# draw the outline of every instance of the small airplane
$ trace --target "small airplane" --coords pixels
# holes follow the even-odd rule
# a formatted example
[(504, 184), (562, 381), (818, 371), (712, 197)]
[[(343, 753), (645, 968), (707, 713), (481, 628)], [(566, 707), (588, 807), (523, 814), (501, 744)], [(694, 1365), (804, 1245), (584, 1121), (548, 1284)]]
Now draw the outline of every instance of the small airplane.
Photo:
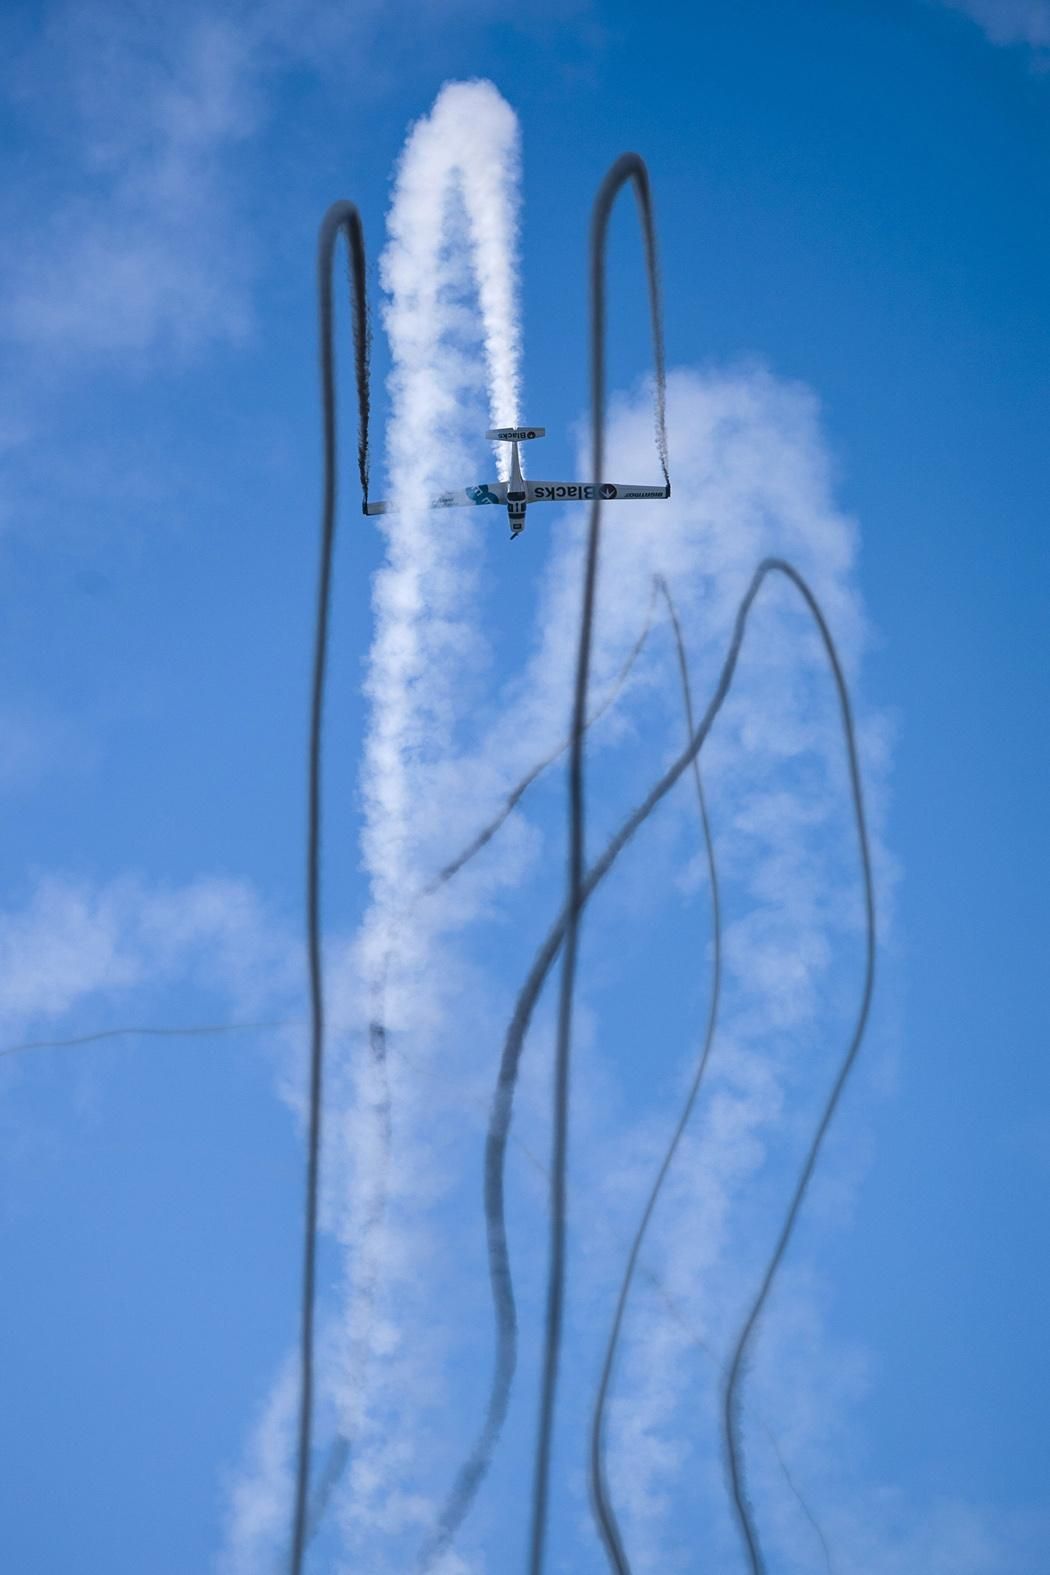
[[(545, 436), (545, 429), (537, 427), (516, 427), (491, 430), (485, 434), (488, 440), (512, 444), (511, 476), (508, 482), (491, 482), (443, 493), (431, 500), (428, 507), (437, 508), (492, 504), (506, 505), (513, 540), (524, 531), (527, 504), (532, 503), (593, 499), (596, 494), (604, 501), (651, 499), (667, 499), (670, 495), (670, 485), (650, 486), (604, 483), (531, 481), (522, 476), (519, 453), (519, 443)], [(370, 502), (363, 505), (366, 516), (393, 512), (393, 506), (386, 502)]]

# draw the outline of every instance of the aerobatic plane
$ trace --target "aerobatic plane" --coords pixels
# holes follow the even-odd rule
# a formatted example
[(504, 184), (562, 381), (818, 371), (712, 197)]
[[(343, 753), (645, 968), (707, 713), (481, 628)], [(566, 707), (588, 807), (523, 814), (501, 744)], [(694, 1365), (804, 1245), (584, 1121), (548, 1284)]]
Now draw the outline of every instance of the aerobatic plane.
[[(507, 482), (488, 482), (441, 494), (430, 501), (429, 507), (438, 508), (492, 504), (504, 505), (507, 509), (512, 541), (524, 530), (527, 504), (593, 499), (597, 493), (604, 502), (646, 499), (664, 499), (670, 497), (670, 485), (646, 486), (610, 483), (535, 481), (522, 477), (518, 447), (521, 442), (545, 436), (545, 429), (537, 427), (516, 427), (491, 430), (485, 434), (488, 440), (512, 444), (511, 476)], [(369, 502), (363, 505), (365, 514), (376, 515), (393, 511), (393, 506), (386, 502)]]

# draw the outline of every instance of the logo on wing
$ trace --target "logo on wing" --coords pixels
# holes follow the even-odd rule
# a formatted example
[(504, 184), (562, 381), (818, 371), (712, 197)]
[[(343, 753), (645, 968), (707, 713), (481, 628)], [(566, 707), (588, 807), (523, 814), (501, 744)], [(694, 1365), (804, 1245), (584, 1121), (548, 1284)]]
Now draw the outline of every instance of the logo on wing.
[(599, 489), (601, 498), (606, 500), (615, 499), (617, 496), (617, 487), (612, 484), (602, 484)]
[(497, 504), (502, 500), (487, 486), (481, 483), (480, 485), (466, 488), (467, 496), (476, 504)]

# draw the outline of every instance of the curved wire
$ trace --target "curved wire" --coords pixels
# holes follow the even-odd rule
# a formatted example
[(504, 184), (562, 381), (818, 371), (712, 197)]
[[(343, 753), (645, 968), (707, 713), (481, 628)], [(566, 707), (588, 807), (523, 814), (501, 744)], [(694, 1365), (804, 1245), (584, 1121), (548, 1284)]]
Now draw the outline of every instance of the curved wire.
[(321, 796), (322, 737), (337, 486), (336, 463), (337, 458), (332, 276), (335, 247), (341, 231), (346, 235), (353, 288), (353, 323), (359, 406), (358, 464), (363, 492), (367, 499), (368, 457), (368, 331), (363, 227), (357, 208), (349, 201), (338, 201), (329, 208), (320, 225), (317, 260), (324, 467), (320, 559), (317, 595), (308, 756), (306, 936), (310, 987), (311, 1033), (308, 1140), (301, 1302), (300, 1364), (300, 1401), (296, 1474), (289, 1563), (292, 1575), (301, 1575), (307, 1531), (313, 1398), (314, 1305), (325, 1031), (320, 906)]
[[(710, 888), (713, 954), (711, 995), (703, 1044), (694, 1077), (677, 1124), (651, 1188), (630, 1249), (610, 1332), (593, 1409), (590, 1439), (590, 1486), (593, 1512), (610, 1564), (618, 1575), (630, 1575), (630, 1567), (611, 1500), (607, 1481), (604, 1432), (605, 1408), (625, 1312), (644, 1239), (666, 1177), (694, 1107), (709, 1060), (716, 1031), (721, 990), (722, 966), (721, 914), (718, 876), (712, 835), (697, 757), (691, 761), (706, 855)], [(658, 582), (667, 604), (676, 643), (688, 737), (693, 738), (694, 722), (691, 689), (686, 652), (677, 613), (667, 583), (660, 577)]]
[[(584, 725), (591, 657), (601, 518), (600, 488), (596, 487), (591, 512), (585, 566), (574, 698), (569, 777), (569, 827), (567, 919), (562, 966), (555, 1059), (548, 1284), (538, 1432), (535, 1454), (529, 1564), (531, 1575), (542, 1575), (546, 1532), (550, 1461), (564, 1306), (569, 1077), (579, 929), (583, 902), (585, 815), (584, 764)], [(633, 183), (643, 232), (649, 288), (657, 388), (657, 441), (666, 483), (668, 473), (665, 422), (665, 372), (655, 238), (647, 167), (637, 153), (625, 153), (615, 161), (600, 186), (592, 216), (590, 251), (592, 443), (592, 474), (599, 480), (604, 472), (605, 324), (605, 249), (609, 217), (619, 190)]]

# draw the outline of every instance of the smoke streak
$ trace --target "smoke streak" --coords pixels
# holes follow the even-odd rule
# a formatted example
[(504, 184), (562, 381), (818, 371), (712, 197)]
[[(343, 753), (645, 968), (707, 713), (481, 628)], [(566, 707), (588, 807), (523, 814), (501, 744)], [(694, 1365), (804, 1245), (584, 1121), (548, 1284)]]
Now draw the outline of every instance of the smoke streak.
[[(590, 1441), (590, 1485), (594, 1515), (610, 1564), (619, 1575), (630, 1575), (630, 1568), (608, 1489), (606, 1469), (604, 1427), (606, 1401), (614, 1366), (621, 1328), (636, 1267), (653, 1211), (696, 1101), (712, 1049), (717, 1024), (721, 985), (722, 936), (717, 865), (698, 759), (695, 755), (692, 764), (701, 829), (704, 841), (710, 890), (713, 956), (710, 1003), (701, 1054), (682, 1112), (654, 1181), (629, 1252), (605, 1354), (593, 1410)], [(661, 578), (659, 583), (673, 628), (680, 673), (688, 738), (692, 739), (695, 728), (688, 664), (679, 621), (667, 583)]]
[(236, 1034), (251, 1031), (278, 1030), (301, 1025), (293, 1020), (268, 1021), (172, 1026), (121, 1026), (77, 1036), (26, 1041), (0, 1049), (0, 1057), (18, 1055), (26, 1052), (46, 1049), (84, 1046), (112, 1039), (129, 1037), (178, 1038)]
[[(347, 1283), (328, 1397), (338, 1437), (328, 1470), (319, 1469), (309, 1517), (311, 1535), (343, 1468), (341, 1439), (351, 1440), (349, 1495), (339, 1510), (349, 1558), (376, 1571), (408, 1567), (394, 1539), (434, 1523), (427, 1482), (441, 1467), (422, 1450), (439, 1416), (444, 1341), (461, 1339), (461, 1312), (432, 1302), (450, 1271), (431, 1259), (437, 1238), (427, 1213), (443, 1195), (442, 1151), (461, 1172), (442, 1128), (465, 1096), (478, 1061), (462, 1035), (463, 988), (473, 963), (445, 941), (449, 931), (471, 922), (494, 893), (515, 882), (534, 833), (526, 821), (512, 823), (504, 858), (451, 885), (507, 822), (531, 784), (566, 748), (556, 741), (571, 618), (565, 569), (574, 562), (570, 522), (565, 520), (538, 648), (526, 675), (508, 685), (497, 715), (468, 752), (455, 736), (478, 691), (479, 618), (472, 599), (478, 543), (476, 518), (435, 521), (423, 509), (428, 493), (459, 478), (478, 378), (474, 317), (464, 305), (468, 283), (482, 295), (463, 161), (484, 157), (505, 170), (516, 162), (516, 127), (509, 109), (487, 84), (443, 90), (430, 116), (414, 127), (398, 172), (383, 270), (393, 362), (389, 460), (398, 515), (383, 519), (388, 561), (375, 580), (376, 629), (366, 690), (372, 705), (363, 782), (365, 866), (371, 880), (371, 904), (356, 942), (331, 980), (344, 1004), (334, 1012), (342, 1032), (334, 1061), (337, 1120), (324, 1122), (341, 1146), (324, 1165), (331, 1228), (347, 1247)], [(647, 635), (636, 636), (635, 588), (658, 566), (672, 576), (687, 616), (709, 595), (704, 638), (719, 641), (749, 564), (780, 542), (761, 539), (783, 504), (787, 541), (819, 554), (836, 621), (849, 605), (849, 590), (835, 582), (850, 556), (849, 535), (827, 505), (818, 450), (797, 449), (812, 421), (805, 399), (751, 373), (702, 385), (682, 373), (683, 398), (700, 409), (682, 451), (707, 451), (718, 421), (732, 459), (710, 485), (706, 458), (685, 513), (665, 504), (644, 512), (625, 537), (607, 535), (594, 674), (632, 663)], [(502, 1423), (490, 1389), (486, 1428), (428, 1545), (432, 1553), (446, 1548), (477, 1492)], [(801, 487), (778, 470), (756, 478), (751, 462), (770, 438), (791, 461), (802, 455)], [(484, 795), (500, 808), (449, 861), (448, 834), (465, 836), (470, 808)], [(518, 411), (496, 411), (490, 347), (500, 342), (487, 322), (481, 325), (491, 420), (515, 420)], [(661, 348), (656, 406), (657, 444), (666, 463)], [(501, 1300), (490, 1210), (486, 1230), (494, 1302)], [(492, 1122), (485, 1148), (486, 1202), (504, 1182), (492, 1176)], [(514, 188), (496, 193), (490, 206), (516, 212)], [(497, 133), (479, 130), (479, 108), (493, 110)], [(508, 791), (534, 747), (543, 758)], [(638, 422), (619, 433), (638, 452)], [(512, 1323), (515, 1315), (508, 1263), (505, 1278)], [(659, 293), (650, 280), (650, 308), (658, 313)], [(718, 757), (709, 763), (712, 778), (725, 768)], [(742, 833), (726, 827), (729, 850)], [(695, 568), (712, 567), (709, 587)]]
[(320, 914), (322, 734), (336, 501), (336, 412), (332, 281), (335, 246), (341, 230), (347, 236), (354, 291), (354, 318), (360, 418), (359, 467), (363, 492), (367, 495), (368, 342), (363, 231), (357, 208), (343, 200), (330, 206), (320, 228), (317, 258), (324, 467), (320, 558), (315, 631), (308, 759), (308, 793), (306, 937), (310, 987), (311, 1031), (308, 1144), (301, 1304), (299, 1425), (290, 1560), (291, 1575), (301, 1575), (306, 1540), (313, 1402), (314, 1307), (325, 1029)]
[[(392, 1108), (387, 1068), (386, 989), (392, 954), (397, 948), (397, 929), (391, 932), (391, 947), (384, 959), (375, 990), (377, 1004), (369, 1028), (369, 1043), (374, 1064), (381, 1081), (381, 1096), (377, 1114), (381, 1130), (380, 1176), (371, 1210), (362, 1227), (361, 1236), (365, 1241), (380, 1228), (385, 1209), (386, 1173), (390, 1159), (392, 1136)], [(509, 794), (499, 813), (421, 890), (401, 922), (407, 922), (417, 903), (435, 894), (448, 883), (492, 840), (534, 783), (570, 746), (567, 738), (526, 773)], [(351, 1441), (341, 1434), (332, 1443), (323, 1476), (311, 1510), (308, 1542), (317, 1534), (328, 1503), (350, 1457)], [(650, 635), (657, 586), (655, 580), (645, 622), (611, 689), (587, 721), (587, 728), (593, 727), (616, 702)], [(361, 1298), (367, 1302), (366, 1315), (370, 1314), (375, 1287), (367, 1287)], [(424, 1556), (424, 1568), (441, 1549), (429, 1546)], [(442, 1531), (439, 1541), (442, 1547), (446, 1539)]]
[[(471, 595), (478, 556), (476, 522), (467, 514), (436, 522), (425, 505), (439, 487), (472, 468), (471, 432), (517, 422), (519, 329), (516, 313), (516, 265), (518, 133), (514, 113), (489, 83), (446, 84), (428, 115), (413, 126), (399, 163), (380, 268), (392, 362), (388, 458), (395, 513), (381, 518), (387, 561), (374, 580), (375, 629), (365, 689), (371, 705), (363, 777), (363, 849), (371, 900), (353, 951), (353, 967), (370, 1009), (362, 1025), (371, 1049), (367, 1074), (342, 1055), (340, 1074), (353, 1088), (339, 1132), (348, 1177), (337, 1227), (352, 1254), (353, 1279), (342, 1320), (347, 1344), (343, 1370), (353, 1375), (337, 1391), (337, 1432), (351, 1441), (356, 1534), (387, 1512), (359, 1483), (381, 1484), (389, 1451), (413, 1446), (412, 1383), (390, 1363), (366, 1386), (371, 1330), (404, 1321), (422, 1287), (419, 1261), (411, 1277), (394, 1267), (406, 1188), (389, 1197), (389, 1178), (418, 1177), (434, 1111), (420, 1109), (410, 1090), (391, 1086), (386, 1047), (389, 1028), (433, 1042), (440, 1022), (440, 990), (427, 987), (448, 974), (440, 935), (450, 922), (444, 907), (416, 904), (435, 864), (431, 849), (439, 832), (448, 835), (448, 818), (430, 811), (435, 774), (451, 762), (457, 697), (478, 646)], [(398, 1157), (392, 1160), (392, 1102), (396, 1094)], [(481, 312), (466, 303), (472, 288)]]
[[(560, 991), (555, 1068), (548, 1292), (538, 1435), (533, 1490), (530, 1568), (532, 1575), (541, 1575), (545, 1543), (550, 1456), (563, 1316), (569, 1073), (579, 925), (583, 902), (585, 797), (584, 792), (584, 729), (591, 658), (601, 516), (600, 489), (595, 488), (585, 564), (576, 673), (569, 772), (569, 840), (567, 919)], [(604, 475), (605, 377), (605, 247), (609, 216), (620, 189), (630, 181), (634, 186), (645, 243), (655, 367), (657, 440), (666, 484), (668, 473), (665, 425), (666, 381), (652, 205), (647, 170), (639, 155), (627, 152), (614, 163), (599, 189), (592, 217), (590, 259), (592, 440), (592, 475), (597, 479)]]
[[(514, 206), (499, 200), (517, 156), (516, 121), (496, 92), (479, 83), (472, 88), (450, 88), (440, 96), (430, 121), (416, 128), (401, 165), (399, 195), (391, 215), (391, 241), (382, 261), (393, 302), (387, 316), (394, 352), (395, 409), (391, 438), (397, 493), (404, 504), (417, 503), (437, 457), (436, 428), (429, 444), (419, 430), (425, 416), (420, 395), (429, 391), (443, 321), (436, 256), (440, 250), (447, 182), (458, 175), (469, 219), (491, 385), (490, 417), (494, 425), (516, 420), (518, 328), (513, 315), (514, 279), (509, 263), (513, 242)], [(324, 1033), (319, 926), (320, 748), (335, 501), (335, 405), (330, 262), (339, 228), (346, 230), (354, 295), (355, 368), (359, 408), (358, 466), (364, 502), (368, 495), (369, 348), (363, 235), (358, 215), (350, 204), (335, 204), (322, 224), (319, 260), (325, 471), (321, 561), (311, 729), (308, 859), (308, 929), (312, 1022), (306, 1242), (304, 1250), (300, 1433), (291, 1558), (293, 1575), (300, 1573), (308, 1527), (309, 1453), (313, 1397), (313, 1317)], [(502, 158), (499, 138), (481, 154), (477, 140), (476, 114), (481, 97), (503, 121)], [(369, 1035), (374, 1065), (385, 1080), (385, 1028), (373, 1020)], [(382, 1221), (383, 1182), (364, 1226), (371, 1237)], [(378, 1113), (389, 1151), (390, 1095), (385, 1085)], [(405, 709), (386, 705), (378, 728), (406, 722)], [(418, 578), (419, 554), (402, 556), (404, 578)], [(373, 663), (373, 686), (384, 664), (380, 626)]]
[[(496, 1352), (485, 1421), (477, 1442), (461, 1474), (454, 1515), (447, 1517), (456, 1526), (466, 1514), (488, 1467), (506, 1413), (516, 1360), (517, 1319), (505, 1224), (505, 1159), (523, 1043), (539, 996), (564, 940), (570, 911), (567, 904), (540, 948), (518, 996), (506, 1036), (493, 1100), (486, 1144), (484, 1197), (489, 1268), (496, 1327)], [(581, 911), (638, 831), (698, 755), (730, 691), (751, 610), (762, 584), (772, 574), (783, 575), (797, 588), (816, 624), (836, 680), (851, 772), (857, 791), (854, 802), (866, 881), (871, 879), (852, 719), (844, 679), (830, 631), (815, 596), (799, 572), (782, 559), (766, 558), (760, 563), (737, 610), (732, 636), (715, 691), (691, 740), (624, 822), (582, 879), (580, 894)], [(847, 1064), (832, 1094), (835, 1103), (854, 1060), (860, 1039), (855, 1032)], [(814, 1150), (815, 1159), (831, 1116), (821, 1124)], [(797, 1195), (799, 1203), (813, 1169), (808, 1167)], [(859, 1026), (862, 1033), (869, 992)]]
[[(500, 812), (467, 846), (464, 850), (440, 870), (437, 876), (424, 888), (422, 896), (434, 894), (466, 865), (492, 838), (502, 826), (532, 785), (571, 746), (568, 737), (535, 766), (531, 768), (508, 795)], [(642, 651), (651, 632), (653, 604), (657, 587), (655, 581), (649, 607), (643, 628), (626, 658), (619, 674), (604, 700), (585, 723), (585, 728), (591, 729), (616, 702), (630, 673)]]
[(733, 1501), (741, 1534), (754, 1575), (764, 1575), (765, 1568), (752, 1512), (745, 1491), (742, 1451), (739, 1434), (739, 1388), (746, 1355), (796, 1223), (822, 1144), (863, 1039), (872, 999), (875, 963), (875, 920), (874, 887), (854, 729), (848, 691), (835, 646), (812, 594), (797, 575), (792, 575), (818, 623), (837, 688), (848, 755), (850, 784), (863, 878), (865, 915), (865, 963), (861, 998), (854, 1030), (810, 1145), (775, 1246), (755, 1298), (741, 1326), (734, 1345), (724, 1392), (723, 1421), (727, 1464)]

